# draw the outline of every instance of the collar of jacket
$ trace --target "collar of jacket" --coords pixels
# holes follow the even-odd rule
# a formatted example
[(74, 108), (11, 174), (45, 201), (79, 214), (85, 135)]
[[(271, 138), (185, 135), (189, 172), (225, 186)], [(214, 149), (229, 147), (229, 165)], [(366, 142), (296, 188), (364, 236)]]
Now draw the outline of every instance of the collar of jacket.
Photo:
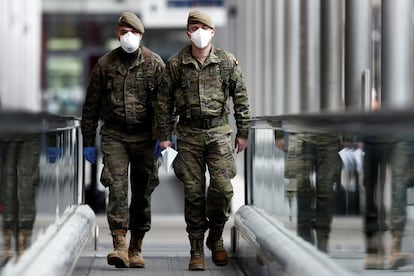
[[(187, 45), (182, 51), (183, 54), (182, 59), (182, 63), (184, 64), (188, 64), (192, 63), (195, 65), (197, 64), (197, 60), (191, 55), (191, 45)], [(216, 53), (216, 49), (213, 44), (210, 53), (205, 62), (205, 64), (214, 63), (220, 63), (220, 59)]]

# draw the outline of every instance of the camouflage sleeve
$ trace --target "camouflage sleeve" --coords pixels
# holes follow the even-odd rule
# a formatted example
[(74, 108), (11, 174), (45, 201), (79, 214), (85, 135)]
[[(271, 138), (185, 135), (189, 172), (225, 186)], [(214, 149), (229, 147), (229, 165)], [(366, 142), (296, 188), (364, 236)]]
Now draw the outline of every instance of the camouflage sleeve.
[(155, 118), (155, 114), (156, 96), (158, 94), (159, 86), (162, 82), (161, 82), (165, 68), (165, 64), (161, 57), (157, 55), (155, 55), (155, 68), (154, 72), (155, 88), (155, 92), (154, 96), (152, 100), (152, 106), (153, 110), (152, 111), (153, 116), (152, 120), (153, 130), (153, 135), (152, 135), (154, 140), (158, 139), (159, 135), (158, 133), (157, 126)]
[(81, 127), (83, 138), (83, 146), (93, 146), (95, 142), (96, 130), (98, 123), (100, 115), (102, 84), (101, 67), (98, 63), (94, 68), (91, 73), (89, 84), (87, 90), (82, 112)]
[(237, 137), (244, 138), (248, 138), (249, 129), (251, 125), (251, 117), (249, 101), (248, 94), (245, 82), (244, 76), (240, 67), (237, 60), (233, 57), (234, 63), (234, 70), (230, 78), (230, 84), (231, 89), (230, 94), (232, 96), (234, 105), (234, 113), (237, 129)]
[(157, 87), (158, 86), (155, 104), (154, 105), (154, 119), (156, 131), (156, 138), (162, 141), (171, 140), (171, 136), (173, 131), (175, 121), (174, 106), (174, 101), (172, 96), (173, 84), (172, 86), (171, 68), (168, 62), (167, 63), (164, 71), (161, 78), (158, 81)]

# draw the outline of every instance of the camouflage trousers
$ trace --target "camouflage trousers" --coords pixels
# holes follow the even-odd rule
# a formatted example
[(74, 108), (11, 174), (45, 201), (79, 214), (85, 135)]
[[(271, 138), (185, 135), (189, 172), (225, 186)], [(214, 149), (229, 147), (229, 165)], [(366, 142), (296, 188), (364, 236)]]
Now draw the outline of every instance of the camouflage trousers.
[(4, 202), (3, 225), (3, 229), (26, 229), (31, 230), (34, 223), (36, 214), (35, 201), (36, 192), (39, 185), (39, 171), (40, 141), (40, 135), (26, 136), (15, 137), (11, 140), (2, 143), (3, 152), (2, 156), (3, 168), (1, 177), (2, 187), (2, 195)]
[[(175, 160), (174, 165), (174, 170), (177, 177), (181, 180), (184, 185), (185, 203), (185, 219), (187, 226), (187, 230), (190, 239), (199, 239), (203, 237), (206, 230), (212, 225), (221, 226), (228, 220), (231, 200), (233, 195), (233, 188), (230, 180), (236, 175), (236, 168), (234, 158), (230, 146), (230, 134), (212, 135), (207, 131), (204, 133), (199, 133), (191, 136), (191, 140), (187, 139), (183, 140), (178, 139), (178, 155)], [(206, 184), (206, 167), (210, 176), (210, 182), (207, 188)]]
[(289, 178), (297, 178), (298, 222), (298, 234), (307, 241), (313, 242), (313, 236), (312, 231), (315, 230), (319, 233), (329, 234), (331, 230), (331, 224), (333, 217), (333, 187), (335, 182), (339, 181), (341, 166), (341, 161), (338, 154), (340, 137), (321, 134), (319, 135), (307, 135), (302, 137), (301, 134), (297, 134), (291, 138), (297, 139), (293, 145), (289, 136), (289, 148), (295, 148), (292, 152), (288, 151), (290, 166), (295, 166), (290, 172)]
[[(109, 226), (111, 230), (120, 229), (128, 229), (136, 231), (145, 232), (149, 231), (151, 226), (151, 195), (155, 188), (159, 184), (158, 173), (159, 166), (154, 154), (154, 141), (134, 142), (127, 142), (116, 139), (109, 136), (102, 136), (102, 140), (101, 144), (102, 148), (104, 166), (101, 177), (101, 181), (104, 186), (109, 188), (109, 199), (107, 211), (107, 217)], [(131, 197), (129, 208), (128, 207), (128, 183), (130, 179)], [(127, 172), (130, 168), (130, 173)]]
[(384, 191), (386, 169), (389, 168), (391, 173), (391, 210), (390, 214), (391, 230), (404, 231), (406, 223), (407, 188), (411, 180), (412, 160), (412, 156), (407, 140), (402, 139), (401, 141), (370, 143), (365, 141), (364, 148), (365, 155), (364, 158), (364, 183), (366, 199), (365, 216), (365, 232), (369, 233), (388, 230), (386, 223), (386, 217)]

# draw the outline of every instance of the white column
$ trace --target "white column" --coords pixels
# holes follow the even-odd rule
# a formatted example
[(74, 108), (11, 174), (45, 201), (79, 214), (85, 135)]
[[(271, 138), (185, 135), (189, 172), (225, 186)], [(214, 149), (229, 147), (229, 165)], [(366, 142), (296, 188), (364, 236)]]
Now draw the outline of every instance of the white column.
[(0, 13), (0, 32), (3, 38), (0, 42), (0, 46), (2, 50), (0, 53), (0, 64), (1, 68), (0, 81), (0, 99), (3, 109), (20, 109), (36, 111), (40, 110), (41, 106), (40, 73), (41, 25), (41, 4), (40, 0), (23, 0), (19, 1), (3, 1)]
[(358, 110), (362, 110), (362, 100), (361, 81), (364, 70), (368, 69), (372, 73), (372, 49), (372, 0), (346, 0), (346, 21), (345, 58), (345, 105), (347, 109)]
[(412, 53), (413, 37), (412, 19), (413, 5), (412, 0), (382, 0), (382, 42), (381, 57), (382, 63), (381, 109), (399, 109), (412, 107), (413, 103), (412, 88), (412, 69), (413, 57)]

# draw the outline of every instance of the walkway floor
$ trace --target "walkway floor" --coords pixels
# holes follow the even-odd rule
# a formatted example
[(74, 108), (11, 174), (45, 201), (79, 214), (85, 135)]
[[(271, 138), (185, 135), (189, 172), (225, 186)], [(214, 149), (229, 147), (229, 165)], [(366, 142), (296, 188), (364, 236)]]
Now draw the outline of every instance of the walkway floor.
[[(112, 242), (106, 220), (106, 216), (97, 216), (97, 224), (99, 228), (98, 242), (95, 251), (95, 245), (92, 241), (86, 245), (82, 255), (78, 261), (72, 275), (75, 276), (95, 276), (124, 275), (145, 276), (149, 275), (154, 276), (172, 275), (176, 276), (185, 275), (194, 275), (194, 272), (188, 271), (189, 252), (190, 250), (184, 221), (182, 216), (153, 216), (152, 229), (145, 237), (143, 245), (143, 255), (146, 261), (146, 268), (136, 268), (132, 269), (126, 268), (120, 269), (108, 265), (106, 261), (106, 256), (108, 252), (112, 250)], [(233, 259), (230, 251), (230, 263), (226, 266), (216, 266), (212, 263), (210, 251), (205, 247), (206, 261), (206, 270), (196, 272), (200, 276), (204, 275), (219, 276), (240, 276), (244, 275), (240, 269), (236, 259)], [(230, 229), (233, 223), (229, 222), (225, 230), (224, 240), (226, 248), (230, 248)]]

